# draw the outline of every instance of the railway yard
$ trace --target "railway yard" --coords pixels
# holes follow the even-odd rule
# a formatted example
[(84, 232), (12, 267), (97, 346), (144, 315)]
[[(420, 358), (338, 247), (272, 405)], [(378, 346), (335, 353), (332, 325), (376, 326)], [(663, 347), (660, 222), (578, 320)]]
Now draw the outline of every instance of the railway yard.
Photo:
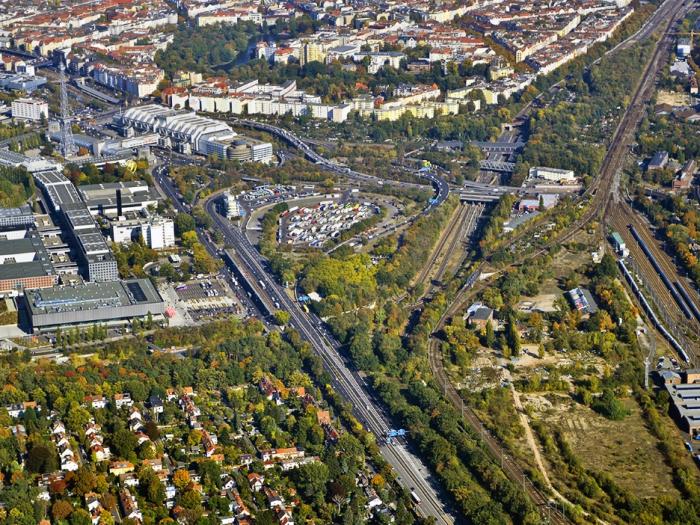
[(414, 288), (422, 288), (422, 297), (426, 297), (439, 287), (443, 278), (450, 275), (463, 264), (467, 257), (471, 244), (471, 237), (477, 229), (485, 209), (484, 204), (468, 204), (462, 203), (455, 210), (445, 230), (436, 244), (430, 258), (416, 278), (414, 284)]
[[(676, 266), (662, 250), (644, 222), (620, 199), (619, 190), (622, 169), (629, 160), (630, 147), (634, 141), (639, 124), (644, 116), (654, 91), (655, 80), (664, 65), (674, 42), (673, 32), (676, 22), (685, 16), (692, 4), (678, 0), (666, 2), (644, 28), (630, 38), (636, 43), (652, 36), (655, 28), (661, 27), (662, 31), (638, 84), (611, 140), (600, 172), (584, 193), (585, 211), (575, 222), (544, 245), (518, 260), (519, 265), (573, 239), (593, 222), (603, 220), (599, 228), (601, 240), (606, 236), (606, 230), (616, 230), (624, 237), (642, 281), (651, 291), (664, 322), (679, 340), (681, 348), (696, 349), (688, 351), (687, 362), (692, 365), (697, 351), (698, 319), (690, 312), (684, 312), (680, 303), (673, 297), (681, 294), (700, 305), (697, 294), (689, 285), (686, 279), (679, 275)], [(509, 456), (503, 445), (487, 432), (476, 414), (466, 405), (462, 396), (445, 371), (440, 340), (434, 337), (430, 341), (429, 358), (431, 369), (443, 391), (456, 409), (460, 410), (473, 431), (482, 435), (487, 448), (494, 458), (500, 458), (504, 471), (511, 480), (521, 480), (520, 484), (538, 505), (549, 507), (551, 499), (528, 481), (517, 461)], [(474, 269), (444, 312), (434, 331), (438, 333), (447, 321), (465, 309), (468, 299), (488, 285), (485, 281), (479, 282), (480, 275), (489, 268), (486, 260)], [(630, 225), (638, 231), (660, 266), (666, 273), (674, 288), (673, 292), (668, 288), (634, 237)], [(529, 246), (534, 231), (524, 227), (510, 238), (509, 244), (512, 248)], [(554, 514), (548, 517), (554, 523), (571, 523), (565, 514)], [(675, 283), (684, 291), (679, 292)], [(439, 243), (447, 242), (443, 237)]]
[(680, 346), (677, 350), (688, 364), (692, 364), (697, 358), (698, 338), (700, 334), (700, 320), (695, 314), (699, 302), (697, 294), (685, 277), (680, 275), (676, 265), (662, 248), (650, 229), (649, 224), (645, 221), (626, 204), (615, 207), (610, 216), (610, 224), (623, 238), (630, 254), (627, 264), (638, 278), (639, 284), (653, 304), (663, 325), (678, 342)]

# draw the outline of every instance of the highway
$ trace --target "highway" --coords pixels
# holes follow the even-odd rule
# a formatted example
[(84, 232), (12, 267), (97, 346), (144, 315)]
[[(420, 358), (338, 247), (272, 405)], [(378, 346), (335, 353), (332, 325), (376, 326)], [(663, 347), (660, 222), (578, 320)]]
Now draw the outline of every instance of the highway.
[[(422, 187), (424, 185), (382, 178), (355, 171), (348, 167), (331, 161), (322, 156), (312, 149), (304, 140), (285, 129), (268, 124), (246, 119), (229, 119), (232, 124), (251, 128), (269, 133), (281, 139), (304, 154), (306, 158), (325, 170), (360, 182), (403, 187)], [(419, 170), (412, 173), (418, 177), (426, 180), (436, 189), (436, 196), (422, 213), (428, 214), (433, 208), (443, 203), (449, 195), (449, 184), (430, 170)]]
[[(235, 254), (244, 266), (241, 271), (248, 274), (251, 288), (264, 297), (264, 301), (271, 310), (275, 306), (290, 313), (290, 326), (302, 335), (322, 359), (327, 370), (333, 379), (332, 384), (335, 390), (352, 405), (355, 416), (378, 438), (384, 438), (392, 426), (388, 417), (371, 395), (364, 379), (351, 369), (339, 352), (339, 343), (332, 340), (323, 328), (320, 320), (313, 319), (302, 311), (296, 302), (291, 300), (284, 289), (268, 274), (266, 261), (252, 245), (242, 232), (217, 212), (215, 197), (205, 202), (205, 209), (224, 238), (225, 244), (235, 247)], [(451, 525), (455, 523), (450, 510), (441, 500), (439, 485), (426, 465), (403, 444), (379, 446), (382, 455), (395, 470), (401, 483), (407, 490), (416, 492), (422, 502), (416, 508), (423, 516), (435, 518), (437, 525)], [(167, 175), (167, 165), (154, 168), (154, 179), (181, 213), (189, 213), (187, 206), (181, 199)], [(213, 256), (219, 257), (218, 250), (200, 230), (200, 239)]]
[[(168, 176), (168, 166), (165, 164), (160, 164), (154, 168), (152, 174), (157, 186), (162, 192), (171, 201), (178, 212), (187, 214), (191, 213), (189, 205), (183, 202), (176, 189), (173, 183)], [(248, 313), (264, 320), (268, 314), (260, 309), (253, 299), (240, 290), (241, 292), (238, 296), (243, 306), (247, 309)], [(202, 243), (209, 252), (209, 253), (218, 258), (217, 248), (201, 228), (197, 228), (197, 232)], [(239, 283), (236, 283), (229, 272), (223, 272), (223, 276), (233, 289), (238, 289)]]
[[(290, 314), (290, 326), (296, 330), (307, 340), (322, 359), (327, 370), (333, 379), (333, 387), (352, 405), (355, 416), (378, 438), (383, 438), (391, 427), (390, 421), (381, 408), (370, 395), (368, 386), (362, 378), (348, 366), (339, 351), (337, 342), (330, 340), (323, 329), (320, 320), (313, 319), (302, 311), (296, 302), (289, 298), (285, 290), (268, 274), (266, 261), (258, 252), (240, 230), (234, 226), (217, 212), (215, 199), (211, 199), (205, 203), (205, 208), (227, 243), (235, 247), (236, 254), (254, 279), (262, 283), (263, 293), (268, 295), (271, 302)], [(405, 447), (392, 445), (380, 447), (383, 456), (399, 474), (403, 485), (409, 490), (415, 490), (422, 501), (418, 508), (426, 516), (434, 516), (438, 523), (449, 524), (454, 522), (438, 495), (436, 486), (431, 481), (429, 470), (422, 461)]]

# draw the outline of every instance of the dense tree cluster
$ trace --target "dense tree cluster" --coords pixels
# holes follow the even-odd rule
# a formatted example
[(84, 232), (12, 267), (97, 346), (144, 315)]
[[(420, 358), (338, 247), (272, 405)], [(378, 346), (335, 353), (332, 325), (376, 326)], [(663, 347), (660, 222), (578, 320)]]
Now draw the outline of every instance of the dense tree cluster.
[[(251, 491), (244, 471), (236, 470), (241, 454), (256, 454), (256, 447), (303, 447), (310, 455), (319, 455), (321, 460), (289, 473), (265, 469), (257, 460), (250, 470), (265, 473), (266, 483), (288, 494), (295, 489), (299, 499), (294, 513), (297, 520), (354, 525), (364, 523), (366, 496), (355, 480), (370, 458), (377, 470), (370, 477), (372, 486), (385, 501), (398, 501), (394, 521), (401, 525), (417, 523), (405, 506), (407, 499), (389, 483), (392, 475), (363, 431), (355, 429), (355, 420), (350, 432), (342, 431), (336, 441), (328, 441), (312, 407), (305, 405), (302, 398), (285, 395), (284, 408), (264, 396), (256, 386), (262, 377), (268, 377), (278, 385), (302, 388), (332, 413), (336, 409), (334, 393), (328, 392), (329, 405), (323, 400), (326, 396), (304, 370), (311, 370), (320, 385), (328, 382), (321, 365), (293, 330), (284, 338), (277, 332), (265, 332), (261, 323), (232, 320), (184, 330), (159, 330), (151, 340), (160, 346), (181, 345), (192, 348), (186, 360), (165, 354), (148, 355), (144, 339), (123, 340), (103, 345), (99, 350), (100, 358), (70, 360), (65, 363), (33, 363), (16, 353), (4, 356), (0, 379), (4, 386), (0, 398), (2, 404), (32, 399), (66, 424), (75, 446), (82, 445), (83, 427), (94, 416), (114, 456), (137, 464), (167, 452), (176, 468), (172, 481), (178, 491), (177, 504), (185, 509), (186, 523), (218, 523), (218, 516), (229, 514), (228, 499), (220, 498), (223, 472), (233, 476), (240, 494), (253, 510), (258, 509), (258, 524), (266, 521), (264, 494)], [(86, 460), (79, 470), (50, 484), (51, 504), (36, 498), (35, 475), (56, 471), (58, 455), (50, 436), (51, 420), (29, 408), (22, 419), (28, 438), (20, 439), (9, 431), (0, 433), (0, 471), (4, 480), (0, 498), (8, 511), (0, 512), (0, 523), (11, 525), (35, 523), (48, 516), (60, 522), (83, 524), (83, 495), (95, 492), (106, 510), (116, 509), (118, 482), (103, 469)], [(205, 458), (194, 460), (185, 452), (199, 446), (203, 431), (188, 428), (176, 403), (166, 403), (157, 423), (149, 418), (143, 430), (153, 441), (140, 445), (133, 431), (128, 428), (126, 414), (112, 406), (91, 412), (82, 405), (85, 395), (103, 395), (110, 399), (115, 392), (128, 392), (139, 406), (153, 395), (166, 399), (166, 388), (180, 389), (186, 386), (195, 388), (206, 426), (215, 428), (224, 459), (221, 464)], [(139, 486), (133, 489), (147, 524), (171, 522), (165, 504), (164, 485), (149, 467), (137, 468)], [(260, 432), (248, 439), (237, 438), (252, 422)], [(0, 410), (1, 427), (8, 429), (12, 420)], [(193, 490), (192, 470), (199, 476), (200, 490)], [(387, 516), (378, 516), (366, 522), (385, 525)], [(161, 440), (159, 426), (174, 436)], [(347, 418), (347, 407), (337, 404), (338, 413)], [(17, 459), (26, 453), (24, 469)]]
[(182, 71), (190, 71), (210, 74), (214, 74), (219, 68), (230, 67), (239, 55), (247, 50), (250, 41), (255, 42), (260, 32), (253, 22), (242, 22), (234, 25), (222, 24), (196, 28), (185, 24), (178, 26), (173, 43), (164, 50), (156, 52), (156, 62), (166, 73), (169, 78)]
[(572, 170), (579, 176), (585, 178), (595, 176), (600, 169), (605, 152), (604, 144), (610, 139), (616, 121), (630, 102), (630, 95), (639, 77), (641, 67), (650, 55), (653, 46), (648, 43), (620, 51), (588, 69), (580, 69), (571, 73), (564, 83), (563, 94), (555, 94), (555, 103), (546, 109), (534, 111), (527, 125), (528, 141), (518, 162), (517, 182), (523, 181), (529, 166), (548, 166)]
[(34, 195), (36, 191), (33, 178), (23, 166), (18, 168), (6, 166), (0, 166), (0, 205), (3, 207), (15, 207), (25, 203), (28, 199)]

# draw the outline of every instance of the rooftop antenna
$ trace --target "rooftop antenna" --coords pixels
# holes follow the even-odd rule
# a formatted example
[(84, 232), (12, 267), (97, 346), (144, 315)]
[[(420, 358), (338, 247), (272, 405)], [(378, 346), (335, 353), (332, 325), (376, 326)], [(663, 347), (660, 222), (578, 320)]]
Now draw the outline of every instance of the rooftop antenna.
[(65, 66), (62, 61), (59, 67), (60, 71), (61, 108), (60, 130), (61, 148), (61, 152), (64, 158), (67, 158), (76, 153), (77, 150), (72, 132), (69, 113), (66, 78), (65, 71)]

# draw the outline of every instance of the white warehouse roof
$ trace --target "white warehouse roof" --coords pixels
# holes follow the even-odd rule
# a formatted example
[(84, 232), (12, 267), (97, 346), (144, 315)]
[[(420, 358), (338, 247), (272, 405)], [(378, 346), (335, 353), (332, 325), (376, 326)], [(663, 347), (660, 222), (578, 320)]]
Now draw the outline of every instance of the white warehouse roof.
[(185, 136), (197, 146), (202, 136), (215, 134), (218, 139), (223, 140), (235, 137), (236, 133), (227, 124), (223, 122), (199, 116), (192, 112), (186, 110), (176, 111), (159, 105), (148, 105), (129, 108), (124, 114), (125, 121), (137, 122), (155, 131), (170, 135), (180, 135)]

